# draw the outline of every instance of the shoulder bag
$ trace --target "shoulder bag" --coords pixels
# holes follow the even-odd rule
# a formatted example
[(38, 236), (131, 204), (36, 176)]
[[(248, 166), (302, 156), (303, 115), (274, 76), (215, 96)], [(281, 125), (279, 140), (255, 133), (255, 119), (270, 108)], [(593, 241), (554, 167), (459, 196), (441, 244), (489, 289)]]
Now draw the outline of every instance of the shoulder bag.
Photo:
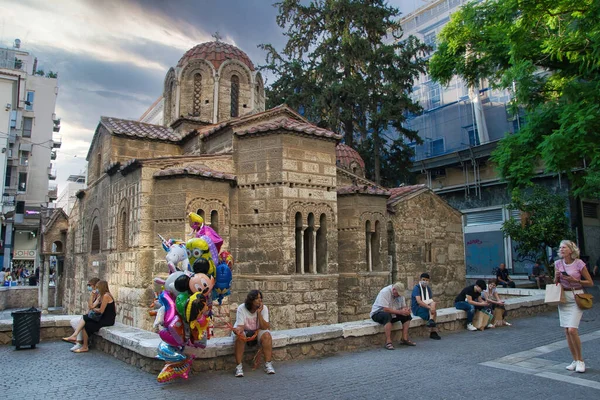
[[(585, 288), (581, 284), (581, 289), (585, 292), (580, 294), (574, 293), (574, 298), (577, 305), (580, 309), (584, 310), (591, 309), (593, 305), (593, 295), (586, 292)], [(564, 269), (565, 273), (569, 276), (567, 272), (565, 267)], [(563, 266), (564, 267), (564, 263)]]

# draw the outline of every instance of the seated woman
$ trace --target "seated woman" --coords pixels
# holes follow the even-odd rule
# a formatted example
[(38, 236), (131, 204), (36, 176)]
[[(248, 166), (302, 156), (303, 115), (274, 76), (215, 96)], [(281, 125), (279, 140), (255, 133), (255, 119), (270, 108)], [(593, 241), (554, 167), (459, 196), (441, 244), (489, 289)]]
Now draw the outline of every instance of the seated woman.
[[(235, 377), (243, 377), (243, 373), (242, 360), (246, 342), (250, 345), (260, 342), (265, 359), (265, 364), (264, 369), (267, 374), (274, 374), (275, 372), (271, 361), (272, 353), (272, 338), (270, 332), (269, 315), (267, 306), (263, 304), (263, 300), (262, 293), (258, 290), (253, 290), (248, 293), (245, 303), (239, 305), (235, 322), (232, 333), (235, 339), (234, 349), (236, 365)], [(248, 341), (248, 337), (252, 339)]]
[[(502, 300), (497, 292), (496, 283), (496, 279), (490, 279), (488, 282), (487, 289), (482, 292), (482, 297), (490, 304), (492, 312), (497, 308), (502, 309), (502, 325), (511, 326), (511, 324), (506, 321), (505, 318), (507, 314), (505, 307), (505, 302)], [(494, 328), (495, 326), (491, 324), (488, 324), (487, 328)]]
[[(89, 280), (87, 284), (87, 289), (89, 293), (86, 310), (86, 315), (93, 309), (100, 306), (101, 299), (97, 290), (96, 285), (99, 281), (99, 279), (95, 277)], [(63, 338), (62, 340), (70, 343), (74, 343), (74, 346), (69, 350), (74, 351), (79, 349), (82, 347), (83, 339), (83, 335), (80, 329), (78, 334), (77, 334), (75, 339), (73, 339), (73, 335), (68, 337)], [(74, 318), (69, 322), (75, 331), (78, 327), (81, 322), (83, 327), (83, 320), (82, 316)]]
[(112, 295), (109, 290), (108, 283), (101, 280), (95, 285), (98, 290), (98, 295), (101, 300), (100, 306), (92, 309), (91, 311), (101, 314), (100, 320), (96, 321), (90, 318), (89, 315), (84, 315), (72, 336), (64, 339), (73, 341), (81, 331), (82, 334), (82, 347), (73, 351), (77, 353), (89, 352), (88, 344), (90, 335), (100, 330), (102, 327), (114, 325), (116, 316), (116, 308), (113, 296)]

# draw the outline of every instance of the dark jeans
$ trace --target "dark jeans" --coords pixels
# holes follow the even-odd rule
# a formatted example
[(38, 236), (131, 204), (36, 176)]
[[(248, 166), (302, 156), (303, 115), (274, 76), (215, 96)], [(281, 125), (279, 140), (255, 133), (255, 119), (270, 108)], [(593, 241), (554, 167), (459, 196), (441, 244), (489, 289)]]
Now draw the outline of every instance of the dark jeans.
[(484, 308), (483, 307), (471, 305), (466, 301), (463, 301), (459, 302), (455, 302), (455, 308), (462, 310), (467, 312), (467, 322), (468, 324), (472, 323), (474, 315), (476, 311), (476, 310), (480, 310)]
[(385, 324), (390, 323), (400, 322), (403, 324), (411, 320), (413, 316), (409, 315), (408, 316), (400, 315), (393, 315), (390, 313), (379, 311), (372, 316), (372, 320), (382, 325), (387, 325)]
[(498, 285), (500, 285), (504, 288), (510, 287), (511, 288), (515, 288), (516, 286), (514, 282), (512, 281), (507, 282), (509, 283), (503, 283), (498, 281)]

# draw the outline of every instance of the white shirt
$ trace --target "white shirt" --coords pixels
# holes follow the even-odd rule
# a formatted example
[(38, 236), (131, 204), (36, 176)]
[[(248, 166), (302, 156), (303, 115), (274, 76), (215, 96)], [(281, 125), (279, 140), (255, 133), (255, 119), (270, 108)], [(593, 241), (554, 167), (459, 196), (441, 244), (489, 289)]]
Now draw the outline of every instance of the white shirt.
[(392, 284), (383, 288), (379, 293), (372, 307), (370, 315), (372, 317), (376, 313), (383, 310), (383, 308), (388, 308), (396, 310), (399, 310), (406, 307), (406, 302), (404, 296), (393, 297), (392, 288)]
[[(259, 330), (257, 312), (252, 313), (246, 308), (244, 302), (238, 306), (236, 317), (236, 321), (233, 327), (244, 326), (245, 330)], [(266, 322), (269, 322), (269, 315), (267, 306), (263, 304), (263, 308), (261, 312), (261, 315)]]

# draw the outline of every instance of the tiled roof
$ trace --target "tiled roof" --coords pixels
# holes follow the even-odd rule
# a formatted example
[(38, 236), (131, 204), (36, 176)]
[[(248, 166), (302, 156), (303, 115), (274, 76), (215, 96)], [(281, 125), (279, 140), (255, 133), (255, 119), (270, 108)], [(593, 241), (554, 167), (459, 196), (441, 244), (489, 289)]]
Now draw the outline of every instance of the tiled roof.
[(392, 202), (402, 197), (426, 188), (426, 185), (422, 184), (418, 184), (420, 185), (415, 185), (403, 186), (395, 188), (389, 189), (390, 195), (388, 202)]
[(231, 59), (240, 61), (246, 65), (252, 71), (256, 70), (252, 62), (245, 52), (234, 46), (226, 43), (213, 41), (199, 44), (186, 52), (178, 62), (177, 67), (182, 67), (184, 64), (193, 59), (202, 59), (212, 63), (216, 70), (218, 70), (222, 63), (227, 60)]
[(365, 165), (364, 161), (358, 152), (349, 146), (342, 143), (338, 143), (336, 147), (336, 160), (339, 162), (339, 166), (350, 169), (353, 161), (357, 163), (364, 171)]
[(165, 177), (185, 175), (189, 175), (210, 178), (220, 180), (227, 180), (236, 181), (236, 176), (232, 174), (222, 172), (211, 169), (201, 164), (190, 164), (183, 167), (177, 167), (167, 168), (163, 170), (155, 172), (153, 175), (155, 177)]
[(234, 132), (238, 135), (241, 136), (249, 134), (262, 133), (281, 129), (301, 133), (322, 137), (340, 140), (342, 136), (333, 132), (318, 127), (312, 124), (287, 117), (285, 117), (272, 121), (263, 123), (244, 130)]
[(144, 123), (137, 121), (102, 116), (101, 119), (101, 123), (113, 134), (141, 138), (174, 142), (178, 142), (182, 139), (183, 135), (175, 132), (170, 128), (159, 125)]
[(377, 195), (381, 195), (390, 196), (390, 191), (386, 190), (376, 187), (364, 185), (354, 185), (348, 186), (337, 187), (337, 195), (356, 194), (354, 193)]

